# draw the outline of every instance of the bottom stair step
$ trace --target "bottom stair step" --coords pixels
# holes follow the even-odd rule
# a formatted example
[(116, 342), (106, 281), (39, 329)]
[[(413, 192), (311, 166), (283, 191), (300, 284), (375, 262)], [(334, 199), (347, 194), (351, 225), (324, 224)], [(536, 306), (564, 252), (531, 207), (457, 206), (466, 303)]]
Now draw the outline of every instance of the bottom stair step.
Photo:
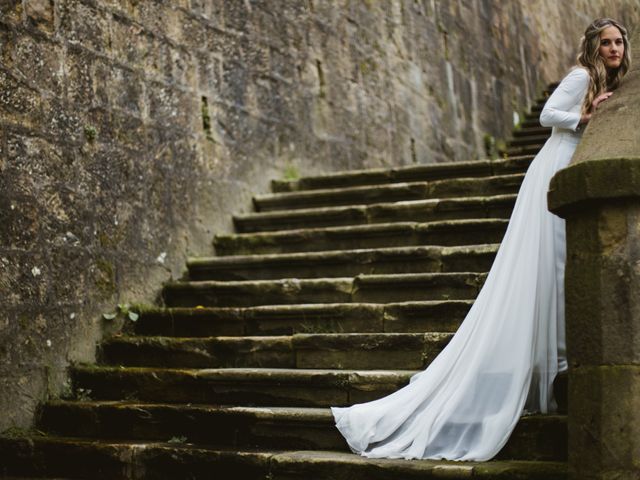
[[(348, 450), (347, 444), (334, 426), (333, 416), (328, 408), (258, 407), (230, 407), (206, 405), (182, 405), (122, 402), (80, 402), (56, 401), (43, 405), (38, 429), (48, 433), (65, 436), (158, 441), (167, 441), (172, 438), (184, 438), (189, 442), (239, 448), (255, 448)], [(566, 417), (557, 415), (536, 416), (522, 417), (510, 439), (500, 454), (500, 458), (536, 460), (565, 460), (567, 455)]]
[(102, 442), (68, 438), (36, 437), (21, 439), (0, 439), (0, 456), (3, 460), (1, 473), (9, 475), (63, 475), (67, 478), (89, 478), (97, 480), (208, 480), (220, 474), (243, 480), (395, 480), (399, 479), (408, 480), (453, 480), (470, 478), (486, 480), (567, 480), (567, 464), (559, 462), (519, 461), (457, 462), (418, 460), (368, 459), (349, 453), (320, 451), (245, 451), (217, 449), (176, 443)]

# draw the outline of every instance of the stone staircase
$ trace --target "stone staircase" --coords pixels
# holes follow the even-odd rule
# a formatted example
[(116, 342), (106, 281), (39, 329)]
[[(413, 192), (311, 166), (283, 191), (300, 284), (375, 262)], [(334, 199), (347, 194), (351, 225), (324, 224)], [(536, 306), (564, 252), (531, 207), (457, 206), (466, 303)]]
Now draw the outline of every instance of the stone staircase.
[[(406, 384), (413, 373), (426, 367), (448, 342), (473, 302), (495, 255), (526, 168), (550, 131), (536, 125), (542, 99), (507, 146), (510, 158), (350, 172), (273, 182), (273, 193), (254, 197), (255, 213), (235, 216), (236, 234), (215, 237), (217, 257), (189, 259), (187, 279), (164, 286), (165, 307), (140, 308), (132, 333), (107, 339), (101, 346), (99, 364), (71, 368), (76, 399), (51, 400), (42, 406), (34, 434), (0, 438), (0, 475), (104, 479), (207, 479), (229, 474), (239, 479), (333, 479), (366, 480), (399, 479), (495, 479), (550, 480), (566, 478), (566, 416), (524, 416), (497, 459), (484, 463), (388, 460), (370, 460), (352, 454), (334, 426), (329, 406), (344, 406), (381, 397)], [(557, 382), (557, 394), (562, 404), (567, 386)]]

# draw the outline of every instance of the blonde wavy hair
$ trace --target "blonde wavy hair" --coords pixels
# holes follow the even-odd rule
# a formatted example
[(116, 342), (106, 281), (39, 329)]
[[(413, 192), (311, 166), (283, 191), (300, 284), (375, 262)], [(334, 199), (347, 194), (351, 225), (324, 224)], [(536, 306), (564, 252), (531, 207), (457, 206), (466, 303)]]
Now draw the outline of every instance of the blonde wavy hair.
[[(622, 79), (629, 69), (631, 62), (630, 48), (627, 29), (617, 21), (609, 18), (601, 18), (593, 21), (587, 28), (581, 40), (580, 52), (577, 58), (577, 63), (588, 70), (590, 77), (589, 87), (582, 108), (582, 113), (589, 113), (594, 99), (602, 93), (615, 90), (619, 86)], [(616, 27), (622, 35), (624, 46), (624, 52), (620, 66), (615, 69), (607, 69), (604, 61), (599, 54), (600, 40), (600, 33), (610, 26)]]

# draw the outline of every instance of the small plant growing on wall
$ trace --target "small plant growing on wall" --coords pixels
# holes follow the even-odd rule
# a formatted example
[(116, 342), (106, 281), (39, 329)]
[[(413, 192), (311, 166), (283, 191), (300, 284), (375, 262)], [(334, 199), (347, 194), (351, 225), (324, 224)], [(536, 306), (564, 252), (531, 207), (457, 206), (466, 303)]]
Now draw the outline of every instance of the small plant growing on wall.
[(84, 128), (84, 133), (87, 140), (88, 141), (92, 143), (96, 140), (97, 136), (97, 130), (94, 126), (90, 125), (86, 125)]
[(133, 322), (137, 321), (139, 318), (139, 313), (133, 310), (131, 306), (127, 303), (123, 304), (118, 304), (117, 308), (114, 312), (106, 313), (102, 315), (105, 320), (114, 320), (118, 318), (127, 319)]
[(104, 334), (108, 336), (115, 335), (120, 335), (123, 331), (126, 332), (133, 330), (133, 324), (139, 319), (140, 315), (141, 306), (134, 306), (127, 303), (122, 303), (117, 305), (116, 309), (114, 311), (105, 313), (102, 314)]
[(300, 178), (300, 175), (298, 170), (296, 166), (294, 165), (288, 164), (285, 169), (283, 173), (283, 179), (286, 180), (296, 180)]

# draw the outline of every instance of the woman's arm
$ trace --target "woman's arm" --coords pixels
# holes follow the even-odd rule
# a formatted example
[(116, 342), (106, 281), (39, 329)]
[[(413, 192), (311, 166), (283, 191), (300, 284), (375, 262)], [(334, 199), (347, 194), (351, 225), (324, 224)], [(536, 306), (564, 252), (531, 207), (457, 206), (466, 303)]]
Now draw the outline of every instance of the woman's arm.
[(579, 124), (580, 126), (589, 122), (598, 105), (603, 101), (609, 98), (614, 92), (606, 92), (600, 95), (593, 100), (592, 105), (590, 112), (582, 114)]
[(575, 131), (583, 119), (581, 113), (577, 112), (569, 112), (571, 108), (582, 104), (589, 84), (589, 73), (583, 68), (575, 68), (565, 77), (547, 101), (540, 115), (540, 125), (547, 127), (557, 127), (570, 129)]

